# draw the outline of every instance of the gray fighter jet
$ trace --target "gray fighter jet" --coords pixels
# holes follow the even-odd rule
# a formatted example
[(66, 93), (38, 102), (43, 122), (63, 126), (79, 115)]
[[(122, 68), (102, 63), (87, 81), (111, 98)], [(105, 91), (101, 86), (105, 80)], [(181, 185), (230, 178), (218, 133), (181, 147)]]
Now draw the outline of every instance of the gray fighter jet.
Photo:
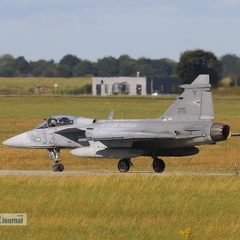
[(155, 172), (163, 172), (165, 168), (165, 162), (157, 157), (160, 156), (189, 156), (199, 153), (198, 145), (211, 144), (229, 139), (231, 135), (230, 127), (223, 123), (213, 122), (214, 117), (214, 113), (211, 89), (209, 82), (209, 75), (200, 75), (190, 84), (181, 85), (184, 91), (163, 115), (155, 119), (143, 119), (117, 120), (113, 119), (113, 110), (107, 120), (99, 120), (88, 118), (64, 115), (54, 116), (45, 121), (35, 129), (13, 137), (3, 142), (3, 145), (20, 148), (32, 148), (47, 149), (49, 154), (49, 158), (54, 161), (53, 167), (53, 171), (63, 171), (64, 167), (60, 159), (60, 149), (67, 148), (72, 149), (71, 154), (81, 157), (106, 158), (120, 158), (118, 168), (120, 172), (127, 172), (132, 164), (131, 159), (138, 156), (149, 156), (153, 158), (153, 168)]

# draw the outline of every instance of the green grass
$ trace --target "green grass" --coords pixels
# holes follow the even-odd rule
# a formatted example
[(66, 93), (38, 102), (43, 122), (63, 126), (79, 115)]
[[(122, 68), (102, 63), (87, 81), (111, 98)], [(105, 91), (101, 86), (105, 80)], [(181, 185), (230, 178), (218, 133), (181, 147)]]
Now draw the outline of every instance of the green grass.
[(223, 97), (234, 98), (238, 97), (239, 99), (240, 93), (240, 87), (221, 87), (217, 89), (214, 89), (213, 91), (213, 95), (214, 93), (215, 97)]
[(16, 212), (27, 213), (28, 225), (20, 227), (8, 226), (0, 226), (1, 232), (1, 239), (140, 239), (183, 239), (179, 231), (190, 227), (196, 239), (238, 239), (240, 232), (240, 207), (238, 203), (240, 180), (238, 176), (186, 176), (168, 175), (158, 176), (130, 174), (119, 174), (120, 175), (80, 176), (8, 176), (0, 178), (1, 183), (0, 194), (0, 212)]
[(65, 92), (72, 93), (74, 90), (82, 88), (89, 83), (90, 85), (92, 80), (91, 77), (77, 78), (36, 78), (32, 77), (30, 78), (0, 78), (0, 94), (6, 95), (10, 94), (17, 95), (24, 95), (28, 94), (34, 95), (34, 90), (35, 86), (48, 86), (50, 90), (49, 95), (55, 94), (55, 91), (54, 84), (58, 83), (58, 88), (56, 89), (56, 93), (58, 94), (67, 93)]

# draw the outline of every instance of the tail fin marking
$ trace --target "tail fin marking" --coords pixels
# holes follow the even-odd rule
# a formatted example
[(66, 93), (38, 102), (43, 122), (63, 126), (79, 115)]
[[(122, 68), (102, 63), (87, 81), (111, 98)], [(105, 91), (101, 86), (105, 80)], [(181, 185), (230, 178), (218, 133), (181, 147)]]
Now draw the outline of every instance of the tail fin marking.
[(182, 121), (206, 120), (210, 120), (214, 118), (214, 114), (213, 103), (212, 99), (211, 86), (209, 83), (209, 75), (200, 75), (190, 84), (185, 84), (180, 86), (185, 90), (161, 117), (165, 121), (175, 121), (173, 120)]

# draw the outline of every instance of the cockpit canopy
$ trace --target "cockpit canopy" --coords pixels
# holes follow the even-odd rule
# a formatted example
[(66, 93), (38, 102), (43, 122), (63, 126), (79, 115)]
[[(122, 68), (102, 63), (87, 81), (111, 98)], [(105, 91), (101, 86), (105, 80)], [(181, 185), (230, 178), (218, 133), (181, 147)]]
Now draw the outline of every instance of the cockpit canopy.
[(60, 126), (69, 125), (73, 124), (73, 120), (77, 117), (76, 116), (60, 115), (56, 115), (58, 116), (54, 116), (47, 119), (36, 128), (38, 129), (42, 129), (47, 128)]

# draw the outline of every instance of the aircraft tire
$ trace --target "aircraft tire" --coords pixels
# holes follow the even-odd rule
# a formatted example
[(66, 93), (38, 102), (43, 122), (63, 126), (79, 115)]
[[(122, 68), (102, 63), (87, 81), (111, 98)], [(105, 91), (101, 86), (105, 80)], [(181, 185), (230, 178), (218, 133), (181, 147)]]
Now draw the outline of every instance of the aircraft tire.
[(54, 172), (58, 172), (60, 168), (58, 163), (54, 163), (52, 167), (52, 168)]
[(131, 164), (130, 159), (121, 159), (118, 163), (118, 170), (121, 172), (128, 172), (130, 168)]
[(153, 163), (153, 165), (152, 165), (155, 172), (160, 173), (164, 171), (165, 169), (165, 164), (163, 160), (162, 159), (154, 158)]
[(63, 164), (59, 164), (59, 170), (57, 171), (61, 172), (64, 171), (64, 165)]

